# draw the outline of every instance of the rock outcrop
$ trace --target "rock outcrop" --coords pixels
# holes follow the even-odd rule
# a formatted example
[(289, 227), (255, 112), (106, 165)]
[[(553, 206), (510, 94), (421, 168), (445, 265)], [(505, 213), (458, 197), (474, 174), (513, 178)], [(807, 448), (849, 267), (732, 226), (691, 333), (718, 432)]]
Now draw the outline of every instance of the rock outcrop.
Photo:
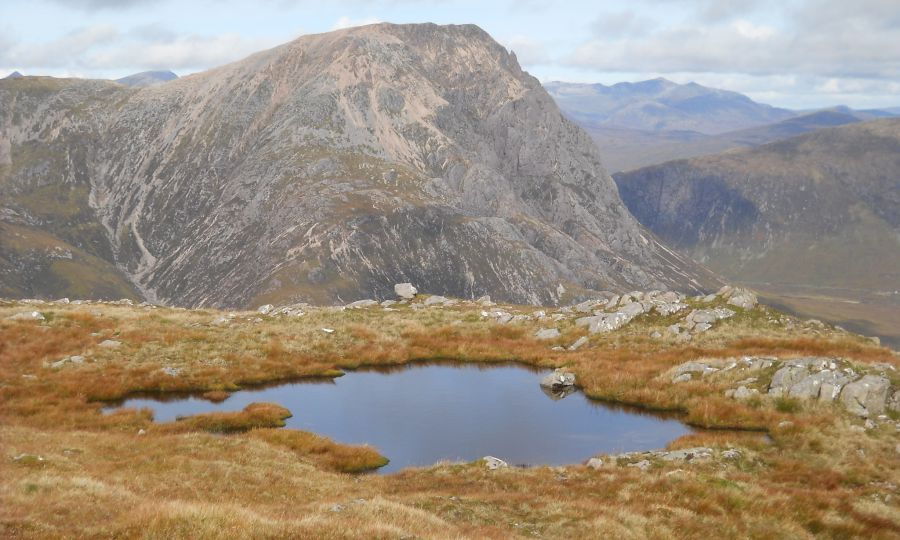
[[(696, 361), (687, 362), (673, 368), (667, 375), (673, 383), (681, 383), (699, 378), (728, 374), (757, 375), (737, 382), (739, 387), (726, 391), (726, 396), (739, 400), (765, 395), (770, 398), (792, 398), (806, 401), (839, 402), (852, 414), (867, 418), (881, 415), (891, 407), (899, 390), (892, 387), (890, 379), (884, 375), (873, 373), (860, 373), (841, 358), (809, 357), (786, 359), (744, 357), (739, 359)], [(776, 368), (768, 382), (764, 381), (763, 373), (771, 368)]]

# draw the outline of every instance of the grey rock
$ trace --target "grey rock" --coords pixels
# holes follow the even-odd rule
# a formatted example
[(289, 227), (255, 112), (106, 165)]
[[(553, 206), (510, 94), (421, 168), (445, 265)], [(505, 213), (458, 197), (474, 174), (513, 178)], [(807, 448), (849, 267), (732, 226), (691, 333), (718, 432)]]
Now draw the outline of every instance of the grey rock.
[(745, 386), (739, 386), (734, 392), (732, 396), (735, 399), (740, 400), (744, 400), (749, 399), (755, 396), (759, 395), (759, 391), (755, 389), (749, 389)]
[(728, 449), (723, 451), (721, 455), (723, 459), (734, 460), (741, 458), (741, 452), (735, 449)]
[(30, 320), (41, 321), (45, 320), (45, 316), (41, 313), (37, 311), (29, 311), (15, 314), (6, 318), (9, 320)]
[(260, 314), (265, 315), (269, 314), (274, 308), (275, 307), (271, 304), (266, 304), (257, 308), (257, 312)]
[(99, 347), (111, 349), (118, 348), (123, 344), (119, 341), (115, 340), (107, 339), (98, 344)]
[(728, 304), (744, 309), (751, 309), (758, 304), (757, 296), (750, 290), (742, 288), (736, 288), (729, 294)]
[(652, 463), (648, 460), (640, 460), (640, 461), (633, 463), (628, 464), (627, 467), (636, 468), (642, 471), (645, 471), (652, 467)]
[(370, 299), (364, 299), (362, 300), (355, 301), (345, 306), (349, 309), (361, 309), (371, 307), (378, 305), (377, 301)]
[(857, 381), (846, 384), (840, 394), (840, 400), (851, 413), (864, 417), (875, 416), (884, 412), (891, 382), (885, 377), (870, 375), (866, 375)]
[(508, 464), (504, 461), (498, 458), (491, 456), (486, 456), (482, 459), (487, 469), (491, 470), (495, 470), (504, 468), (508, 468)]
[(574, 351), (578, 349), (587, 344), (589, 340), (586, 336), (582, 336), (576, 340), (573, 344), (568, 347), (568, 351)]
[(555, 328), (548, 328), (546, 329), (540, 329), (534, 334), (537, 339), (544, 340), (554, 339), (560, 336), (559, 330)]
[(682, 373), (684, 374), (677, 375), (673, 377), (672, 382), (677, 384), (678, 383), (687, 382), (691, 380), (692, 380), (692, 375), (689, 373)]
[(549, 388), (564, 387), (570, 387), (575, 385), (576, 381), (576, 377), (574, 373), (558, 368), (551, 373), (543, 377), (540, 382), (540, 386)]
[(694, 461), (707, 460), (713, 457), (713, 453), (710, 448), (702, 447), (696, 447), (685, 449), (665, 452), (660, 455), (660, 458), (665, 461)]
[(719, 370), (703, 362), (687, 362), (676, 367), (674, 371), (673, 379), (685, 374), (697, 374), (704, 376)]
[(595, 470), (599, 470), (603, 467), (604, 463), (602, 459), (595, 457), (587, 460), (586, 466)]
[(411, 283), (399, 283), (394, 285), (394, 291), (397, 296), (404, 299), (411, 300), (417, 295), (418, 291)]
[(448, 298), (438, 295), (428, 297), (424, 302), (424, 305), (428, 306), (439, 305), (445, 305), (451, 302)]

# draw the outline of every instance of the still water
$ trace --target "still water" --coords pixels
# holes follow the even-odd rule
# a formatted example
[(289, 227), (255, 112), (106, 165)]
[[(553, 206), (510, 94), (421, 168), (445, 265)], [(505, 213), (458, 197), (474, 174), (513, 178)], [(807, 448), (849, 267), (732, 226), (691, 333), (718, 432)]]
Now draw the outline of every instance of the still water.
[(442, 460), (471, 461), (491, 454), (513, 465), (564, 464), (582, 462), (595, 454), (656, 449), (693, 430), (676, 419), (592, 401), (578, 391), (561, 399), (544, 393), (538, 382), (545, 373), (518, 366), (478, 366), (416, 365), (387, 371), (367, 370), (352, 371), (332, 382), (302, 382), (238, 391), (219, 405), (196, 397), (168, 400), (135, 397), (124, 402), (123, 407), (153, 409), (157, 423), (173, 421), (182, 416), (218, 411), (239, 411), (252, 402), (273, 402), (288, 408), (293, 414), (286, 427), (314, 432), (345, 444), (371, 444), (392, 461), (381, 472), (393, 472), (409, 466), (426, 466)]

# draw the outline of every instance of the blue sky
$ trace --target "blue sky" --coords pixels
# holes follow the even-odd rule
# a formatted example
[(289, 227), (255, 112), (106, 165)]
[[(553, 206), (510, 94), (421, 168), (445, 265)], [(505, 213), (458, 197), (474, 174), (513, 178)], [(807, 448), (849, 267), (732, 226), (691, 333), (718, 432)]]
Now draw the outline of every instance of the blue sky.
[(541, 0), (470, 1), (350, 0), (216, 0), (0, 0), (0, 76), (15, 69), (27, 74), (113, 78), (148, 69), (170, 69), (182, 75), (238, 59), (254, 51), (280, 44), (301, 35), (376, 21), (476, 23), (517, 54), (522, 65), (539, 79), (610, 83), (662, 76), (678, 82), (693, 82), (743, 92), (760, 101), (797, 109), (846, 104), (860, 108), (900, 106), (900, 7), (896, 0), (659, 0), (549, 2)]

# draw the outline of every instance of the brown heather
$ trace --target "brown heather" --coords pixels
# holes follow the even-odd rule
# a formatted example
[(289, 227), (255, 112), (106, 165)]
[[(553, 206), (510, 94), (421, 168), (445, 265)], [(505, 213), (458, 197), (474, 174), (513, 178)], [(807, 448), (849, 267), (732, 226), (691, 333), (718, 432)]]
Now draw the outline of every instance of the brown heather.
[[(212, 325), (221, 313), (201, 310), (149, 309), (104, 304), (40, 306), (47, 322), (10, 321), (7, 316), (36, 307), (0, 302), (0, 537), (7, 538), (510, 538), (900, 538), (898, 436), (891, 422), (861, 433), (858, 421), (833, 405), (776, 402), (766, 398), (737, 403), (722, 396), (732, 382), (723, 377), (672, 385), (665, 373), (674, 366), (690, 359), (758, 355), (787, 357), (812, 354), (839, 356), (856, 363), (883, 362), (899, 365), (896, 355), (855, 335), (799, 325), (791, 332), (769, 321), (766, 307), (740, 313), (687, 345), (646, 337), (671, 322), (659, 317), (643, 316), (613, 335), (592, 336), (590, 345), (575, 352), (552, 352), (552, 345), (570, 343), (585, 333), (567, 320), (558, 324), (563, 336), (549, 343), (532, 339), (537, 323), (501, 325), (481, 320), (478, 307), (343, 311), (316, 309), (300, 318), (270, 318), (242, 312), (227, 326)], [(698, 446), (739, 449), (740, 459), (691, 464), (656, 462), (645, 472), (623, 466), (593, 470), (581, 465), (488, 471), (478, 463), (444, 463), (383, 476), (351, 474), (381, 466), (387, 461), (375, 448), (347, 446), (311, 433), (279, 428), (291, 413), (277, 404), (253, 404), (242, 411), (199, 415), (168, 423), (154, 423), (148, 410), (125, 410), (102, 415), (103, 402), (142, 392), (193, 392), (218, 402), (240, 387), (306, 377), (331, 377), (364, 365), (399, 365), (418, 361), (517, 362), (546, 367), (567, 366), (576, 372), (586, 394), (600, 400), (680, 412), (686, 421), (703, 427), (743, 429), (702, 431), (671, 442), (670, 449)], [(53, 370), (44, 364), (85, 352), (89, 361)], [(96, 347), (105, 338), (123, 342), (118, 349)], [(163, 366), (181, 370), (177, 378), (160, 371)], [(21, 453), (43, 457), (14, 461)]]

